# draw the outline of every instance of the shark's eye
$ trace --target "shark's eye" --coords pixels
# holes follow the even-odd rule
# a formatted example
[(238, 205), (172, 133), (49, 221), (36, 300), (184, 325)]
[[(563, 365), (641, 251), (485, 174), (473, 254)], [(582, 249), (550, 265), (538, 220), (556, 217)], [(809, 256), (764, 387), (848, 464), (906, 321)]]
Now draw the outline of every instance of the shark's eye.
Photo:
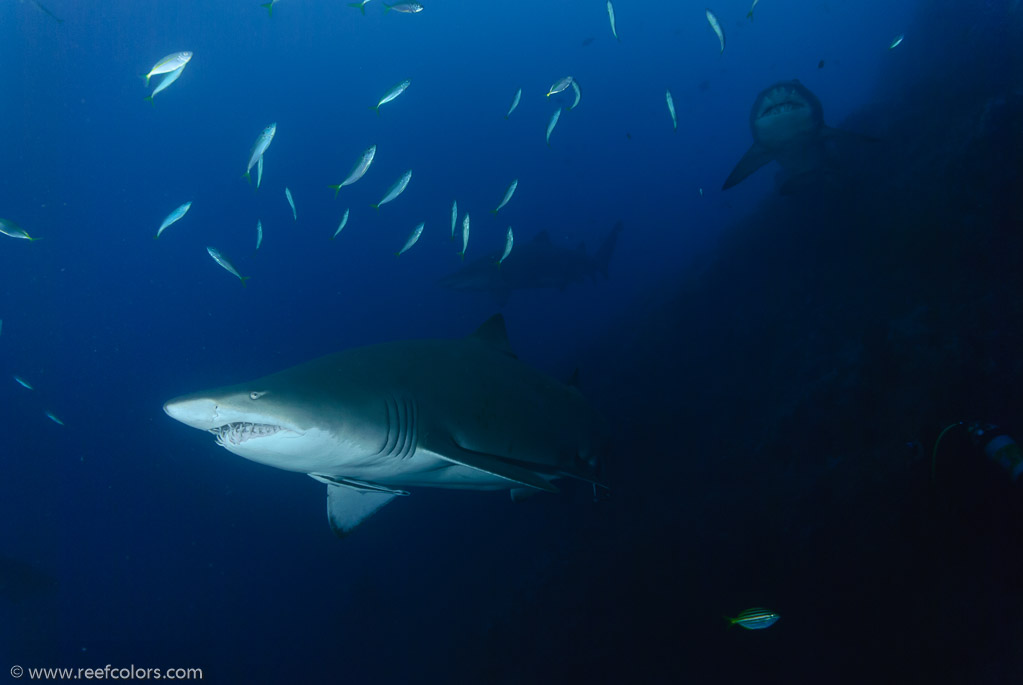
[(267, 393), (264, 391), (254, 391), (249, 394), (251, 400), (257, 400)]

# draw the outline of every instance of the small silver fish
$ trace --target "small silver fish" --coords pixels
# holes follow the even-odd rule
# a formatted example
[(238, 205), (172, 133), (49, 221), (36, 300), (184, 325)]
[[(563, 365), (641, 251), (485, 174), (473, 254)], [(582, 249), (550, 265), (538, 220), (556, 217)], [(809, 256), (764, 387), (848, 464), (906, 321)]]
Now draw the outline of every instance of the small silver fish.
[(365, 16), (365, 5), (369, 3), (372, 0), (363, 0), (360, 2), (354, 2), (348, 3), (348, 6), (354, 8), (359, 9), (363, 16)]
[(376, 144), (365, 150), (348, 175), (342, 183), (328, 186), (335, 190), (335, 198), (341, 188), (353, 184), (362, 178), (368, 170), (374, 159), (376, 150)]
[(392, 101), (402, 94), (410, 85), (410, 79), (406, 79), (392, 87), (375, 106), (371, 106), (370, 109), (374, 109), (379, 115), (379, 110), (382, 105)]
[(260, 219), (257, 222), (257, 230), (256, 251), (260, 248), (263, 237), (263, 228)]
[(467, 212), (463, 220), (463, 228), (462, 232), (463, 242), (463, 249), (458, 253), (463, 260), (469, 239), (470, 229), (470, 217)]
[(737, 624), (747, 629), (754, 630), (764, 629), (769, 627), (775, 623), (780, 617), (775, 612), (762, 608), (757, 607), (745, 610), (736, 617), (727, 619), (731, 625)]
[(263, 158), (261, 155), (257, 164), (257, 173), (256, 188), (259, 189), (261, 182), (261, 178), (263, 174), (263, 169), (264, 163)]
[(16, 375), (12, 378), (20, 385), (25, 388), (29, 390), (34, 390), (33, 386), (23, 379)]
[(345, 210), (344, 214), (337, 229), (331, 238), (333, 241), (346, 225), (349, 217), (350, 208)]
[(422, 222), (414, 228), (401, 250), (396, 253), (396, 256), (399, 256), (411, 248), (419, 239), (423, 231), (426, 222)]
[(673, 124), (673, 130), (677, 130), (677, 124), (676, 113), (674, 105), (672, 96), (670, 90), (666, 90), (666, 100)]
[(52, 413), (52, 412), (48, 410), (44, 412), (48, 418), (60, 426), (65, 426), (64, 422), (60, 420), (57, 416)]
[(214, 247), (207, 247), (207, 251), (217, 264), (238, 278), (244, 287), (247, 281), (250, 277), (240, 275), (236, 268)]
[(500, 258), (497, 263), (499, 267), (512, 251), (514, 242), (513, 231), (510, 225), (507, 230), (506, 239), (504, 250)]
[(760, 0), (753, 0), (751, 7), (746, 16), (752, 21), (753, 19), (753, 12), (759, 1)]
[(182, 74), (186, 65), (183, 65), (175, 70), (166, 74), (160, 82), (148, 96), (143, 99), (152, 104), (156, 95), (166, 89), (178, 79)]
[(165, 229), (179, 220), (187, 213), (193, 203), (189, 201), (178, 207), (169, 214), (162, 223), (153, 239), (159, 238), (162, 233)]
[(457, 216), (458, 212), (456, 199), (452, 204), (451, 219), (451, 239), (453, 240), (455, 236), (455, 230), (457, 222)]
[(516, 109), (519, 104), (521, 97), (522, 92), (522, 88), (519, 88), (516, 93), (514, 97), (510, 107), (505, 117), (507, 119), (509, 118), (511, 113)]
[(720, 52), (723, 53), (725, 46), (725, 36), (718, 20), (714, 14), (709, 8), (705, 12), (707, 20), (720, 42)]
[(270, 145), (275, 135), (276, 129), (276, 121), (265, 128), (259, 135), (250, 152), (250, 156), (244, 177), (249, 180), (251, 168), (256, 165)]
[(575, 99), (572, 105), (566, 109), (569, 111), (574, 110), (578, 105), (580, 101), (581, 97), (581, 91), (579, 86), (577, 82), (573, 80), (572, 87), (575, 93)]
[(609, 17), (612, 32), (617, 42), (621, 42), (616, 30), (616, 24), (615, 13), (613, 5), (611, 0), (607, 0), (607, 10)]
[(573, 81), (573, 76), (566, 76), (555, 82), (550, 88), (547, 94), (547, 97), (567, 90), (571, 85)]
[(892, 41), (889, 46), (889, 50), (893, 49), (898, 46), (903, 42), (904, 38), (904, 34), (898, 34)]
[(0, 233), (7, 236), (18, 239), (25, 239), (31, 241), (39, 240), (39, 238), (33, 238), (23, 229), (14, 222), (10, 220), (0, 219)]
[(399, 180), (395, 182), (379, 202), (370, 206), (377, 209), (381, 206), (393, 200), (401, 194), (406, 188), (412, 176), (412, 170), (407, 170)]
[(424, 8), (419, 2), (406, 2), (404, 3), (400, 3), (388, 5), (384, 2), (385, 13), (391, 10), (401, 13), (407, 13), (412, 14), (422, 12)]
[(155, 64), (148, 74), (143, 76), (146, 88), (149, 84), (150, 78), (155, 75), (163, 74), (172, 72), (180, 68), (189, 62), (193, 55), (192, 51), (182, 51), (173, 53), (164, 57)]
[(514, 179), (507, 189), (500, 204), (496, 208), (492, 210), (492, 213), (496, 215), (500, 209), (502, 209), (510, 200), (516, 191), (518, 183), (518, 179)]
[(557, 124), (562, 111), (561, 107), (553, 113), (553, 114), (548, 125), (546, 133), (546, 142), (549, 147), (550, 144), (550, 137), (552, 132)]
[(293, 199), (290, 189), (286, 187), (285, 192), (287, 200), (292, 210), (293, 214), (293, 219), (297, 222), (297, 213)]

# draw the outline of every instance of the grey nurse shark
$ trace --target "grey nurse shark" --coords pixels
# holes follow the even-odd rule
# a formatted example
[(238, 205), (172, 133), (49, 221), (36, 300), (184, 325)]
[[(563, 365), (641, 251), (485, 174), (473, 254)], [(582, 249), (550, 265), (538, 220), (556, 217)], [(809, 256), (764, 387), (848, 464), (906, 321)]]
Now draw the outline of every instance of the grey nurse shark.
[(481, 490), (511, 489), (512, 494), (559, 491), (552, 481), (565, 476), (599, 485), (607, 441), (603, 422), (574, 385), (562, 383), (523, 363), (511, 352), (502, 315), (494, 315), (469, 337), (459, 339), (399, 341), (346, 350), (246, 383), (190, 394), (170, 400), (164, 407), (167, 414), (186, 425), (215, 434), (217, 444), (239, 456), (284, 470), (304, 473), (327, 485), (327, 514), (333, 530), (341, 537), (396, 497), (410, 494), (405, 488), (422, 487)]
[(517, 244), (502, 265), (497, 263), (501, 253), (494, 253), (475, 260), (440, 280), (440, 286), (459, 291), (491, 293), (502, 307), (515, 290), (542, 288), (564, 289), (571, 284), (595, 279), (599, 275), (608, 278), (610, 261), (623, 223), (618, 221), (593, 255), (588, 254), (584, 244), (580, 243), (575, 249), (554, 244), (546, 231), (541, 231), (530, 241)]
[(870, 139), (824, 125), (821, 101), (796, 79), (777, 83), (760, 92), (751, 108), (750, 125), (754, 142), (724, 182), (723, 189), (731, 188), (771, 161), (779, 162), (783, 172), (779, 179), (779, 189), (785, 193), (812, 182), (818, 174), (828, 170), (828, 142), (849, 137)]

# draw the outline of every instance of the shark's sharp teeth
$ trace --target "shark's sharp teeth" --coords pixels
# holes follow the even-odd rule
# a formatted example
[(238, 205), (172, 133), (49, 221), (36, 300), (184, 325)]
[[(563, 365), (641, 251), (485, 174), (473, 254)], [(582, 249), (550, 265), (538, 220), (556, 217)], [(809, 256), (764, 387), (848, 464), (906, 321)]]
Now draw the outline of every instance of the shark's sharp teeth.
[(235, 422), (207, 430), (217, 436), (217, 444), (223, 446), (229, 443), (233, 445), (239, 445), (252, 438), (269, 436), (277, 433), (284, 429), (281, 426), (249, 422)]

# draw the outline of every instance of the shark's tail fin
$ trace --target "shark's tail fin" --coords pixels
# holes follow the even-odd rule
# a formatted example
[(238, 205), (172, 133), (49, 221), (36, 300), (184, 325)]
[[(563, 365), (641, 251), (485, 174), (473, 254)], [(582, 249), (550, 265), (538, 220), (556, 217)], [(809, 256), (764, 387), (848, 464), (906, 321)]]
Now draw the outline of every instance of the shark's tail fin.
[(607, 279), (609, 276), (609, 265), (616, 243), (619, 234), (623, 227), (623, 223), (619, 220), (614, 226), (609, 234), (594, 256), (593, 260), (595, 269)]

